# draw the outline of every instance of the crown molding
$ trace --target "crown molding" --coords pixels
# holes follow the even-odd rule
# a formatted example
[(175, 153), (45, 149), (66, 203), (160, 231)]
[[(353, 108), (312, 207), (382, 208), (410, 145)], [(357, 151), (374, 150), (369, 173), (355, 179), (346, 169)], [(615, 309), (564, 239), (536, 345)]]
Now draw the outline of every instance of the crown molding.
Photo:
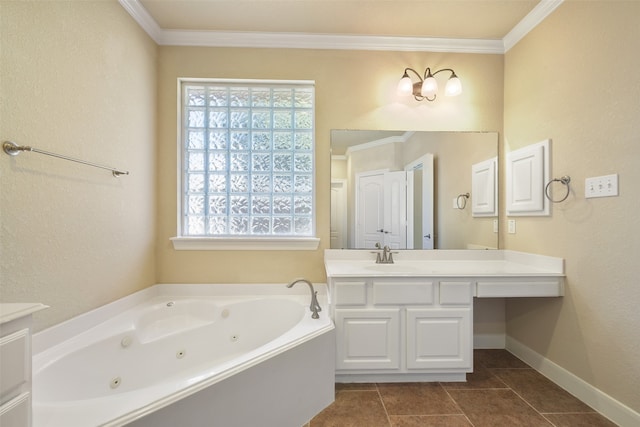
[(248, 32), (205, 31), (163, 30), (158, 44), (178, 46), (198, 46), (217, 47), (319, 49), (355, 50), (398, 51), (448, 52), (467, 53), (503, 53), (503, 44), (501, 40), (458, 39), (444, 38), (410, 37), (343, 35), (299, 33), (270, 33)]
[(120, 5), (123, 7), (157, 44), (161, 44), (160, 41), (162, 37), (162, 33), (164, 32), (153, 18), (142, 5), (138, 0), (119, 0)]
[(162, 29), (142, 5), (139, 0), (119, 0), (120, 4), (149, 35), (158, 45), (177, 46), (226, 47), (249, 48), (276, 48), (391, 51), (438, 52), (489, 54), (504, 54), (560, 5), (564, 0), (543, 0), (519, 23), (502, 39), (470, 39), (361, 35), (343, 35), (296, 33), (272, 33), (250, 32), (170, 30)]
[(562, 4), (564, 0), (541, 0), (530, 13), (525, 16), (503, 39), (505, 53), (514, 46), (558, 7)]
[(405, 143), (416, 133), (413, 131), (408, 131), (401, 135), (387, 137), (376, 140), (371, 141), (348, 147), (345, 152), (345, 156), (348, 157), (354, 152), (373, 148), (389, 144), (398, 143)]

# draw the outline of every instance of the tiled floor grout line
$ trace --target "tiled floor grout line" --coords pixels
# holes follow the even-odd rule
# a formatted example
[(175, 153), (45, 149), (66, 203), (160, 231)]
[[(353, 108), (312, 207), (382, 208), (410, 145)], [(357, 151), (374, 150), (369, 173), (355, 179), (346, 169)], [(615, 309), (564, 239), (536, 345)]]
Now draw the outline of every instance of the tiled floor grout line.
[(383, 408), (386, 415), (387, 420), (389, 427), (393, 426), (392, 425), (390, 418), (390, 416), (388, 412), (385, 404), (379, 389), (378, 384), (379, 383), (374, 383), (377, 393)]
[(530, 407), (553, 427), (557, 427), (553, 422), (546, 417), (545, 418), (544, 414), (539, 411), (526, 399), (510, 386), (509, 387), (510, 390)]
[(476, 427), (475, 426), (471, 420), (458, 403), (449, 392), (449, 390), (440, 383), (439, 384), (440, 386), (454, 403), (456, 406), (460, 411), (467, 421), (472, 427)]

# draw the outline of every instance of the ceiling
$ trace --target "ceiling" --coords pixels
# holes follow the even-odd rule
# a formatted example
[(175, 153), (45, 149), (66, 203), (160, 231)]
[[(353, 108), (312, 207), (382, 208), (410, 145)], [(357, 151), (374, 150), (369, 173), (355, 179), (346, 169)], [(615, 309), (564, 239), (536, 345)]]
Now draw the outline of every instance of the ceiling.
[(538, 4), (538, 0), (310, 0), (139, 0), (161, 29), (212, 31), (225, 31), (365, 35), (482, 39), (502, 39)]
[(119, 0), (120, 3), (159, 45), (169, 45), (327, 49), (347, 49), (484, 53), (504, 53), (561, 4), (563, 0)]

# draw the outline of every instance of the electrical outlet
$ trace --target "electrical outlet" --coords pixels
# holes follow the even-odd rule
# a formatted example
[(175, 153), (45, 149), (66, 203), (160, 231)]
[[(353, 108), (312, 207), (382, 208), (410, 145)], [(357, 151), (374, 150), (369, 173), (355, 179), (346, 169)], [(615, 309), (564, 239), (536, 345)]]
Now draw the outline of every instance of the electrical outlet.
[(508, 220), (508, 233), (511, 234), (515, 234), (516, 232), (516, 220), (512, 219), (510, 220)]
[(613, 174), (604, 176), (585, 178), (585, 198), (607, 197), (618, 196), (618, 174)]
[(493, 231), (494, 233), (498, 233), (499, 229), (499, 224), (497, 219), (494, 219), (493, 222)]

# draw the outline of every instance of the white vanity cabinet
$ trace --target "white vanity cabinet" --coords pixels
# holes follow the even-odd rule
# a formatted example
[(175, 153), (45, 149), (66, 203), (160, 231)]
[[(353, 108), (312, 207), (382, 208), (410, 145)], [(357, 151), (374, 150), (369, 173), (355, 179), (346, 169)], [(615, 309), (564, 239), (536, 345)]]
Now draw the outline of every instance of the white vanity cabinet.
[(13, 303), (11, 304), (0, 304), (0, 426), (14, 426), (27, 427), (31, 426), (31, 322), (32, 313), (47, 307), (41, 304), (27, 304)]
[(375, 264), (375, 255), (369, 250), (343, 250), (327, 249), (325, 253), (325, 269), (329, 286), (330, 310), (336, 325), (337, 346), (336, 365), (336, 382), (465, 381), (467, 372), (473, 371), (473, 298), (538, 298), (561, 297), (564, 292), (564, 259), (505, 250), (422, 250), (398, 251), (394, 257), (395, 263)]
[(360, 278), (330, 278), (330, 287), (333, 294), (333, 313), (337, 331), (336, 368), (338, 378), (343, 375), (351, 381), (464, 381), (466, 372), (472, 372), (472, 298), (472, 281), (440, 280), (436, 278), (364, 277)]

